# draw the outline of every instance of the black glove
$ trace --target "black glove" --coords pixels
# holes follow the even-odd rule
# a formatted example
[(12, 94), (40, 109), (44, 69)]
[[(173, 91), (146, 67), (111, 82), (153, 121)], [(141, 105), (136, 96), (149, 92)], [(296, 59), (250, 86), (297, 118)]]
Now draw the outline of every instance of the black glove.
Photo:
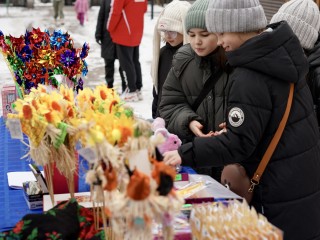
[(101, 45), (101, 39), (96, 38), (96, 42), (100, 45)]

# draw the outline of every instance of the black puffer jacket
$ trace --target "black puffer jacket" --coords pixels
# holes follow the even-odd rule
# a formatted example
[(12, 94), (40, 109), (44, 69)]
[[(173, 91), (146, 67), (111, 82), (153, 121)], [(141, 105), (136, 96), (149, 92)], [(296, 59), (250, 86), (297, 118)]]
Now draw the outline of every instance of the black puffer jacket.
[[(320, 239), (320, 155), (319, 134), (316, 117), (314, 113), (311, 94), (305, 79), (308, 69), (308, 63), (298, 40), (286, 22), (269, 25), (274, 28), (272, 32), (265, 32), (249, 40), (236, 50), (228, 53), (227, 57), (231, 65), (236, 68), (230, 79), (230, 89), (228, 103), (227, 133), (211, 138), (197, 138), (191, 143), (181, 146), (179, 152), (183, 160), (182, 164), (192, 166), (221, 166), (231, 163), (239, 162), (244, 165), (250, 178), (256, 169), (270, 141), (274, 134), (283, 115), (287, 101), (289, 90), (289, 83), (295, 83), (294, 97), (289, 118), (281, 139), (263, 175), (260, 184), (254, 189), (254, 198), (252, 203), (259, 212), (263, 212), (269, 221), (284, 231), (285, 240), (293, 240)], [(232, 112), (242, 116), (242, 120), (233, 119)]]
[(227, 76), (225, 73), (218, 79), (213, 91), (208, 94), (198, 108), (196, 112), (192, 110), (192, 106), (202, 89), (205, 83), (211, 76), (213, 71), (217, 68), (218, 64), (217, 56), (220, 54), (219, 50), (205, 57), (199, 57), (192, 49), (189, 43), (180, 48), (174, 56), (171, 69), (163, 86), (161, 100), (159, 108), (160, 116), (165, 119), (167, 128), (171, 133), (175, 133), (179, 138), (185, 142), (193, 140), (194, 135), (189, 128), (189, 123), (193, 120), (197, 120), (204, 126), (203, 131), (205, 134), (211, 131), (219, 130), (218, 125), (224, 121), (224, 112), (227, 108), (223, 109), (223, 98), (226, 102), (227, 92)]
[(110, 34), (106, 28), (107, 23), (109, 16), (111, 0), (101, 0), (100, 9), (98, 15), (97, 23), (96, 27), (95, 36), (96, 40), (100, 40), (101, 42), (101, 57), (105, 59), (115, 59), (116, 57), (115, 46), (113, 42), (112, 41)]
[(307, 79), (308, 84), (310, 88), (312, 95), (314, 104), (314, 108), (317, 116), (318, 124), (320, 124), (320, 40), (319, 38), (313, 49), (307, 52), (309, 65), (309, 73)]

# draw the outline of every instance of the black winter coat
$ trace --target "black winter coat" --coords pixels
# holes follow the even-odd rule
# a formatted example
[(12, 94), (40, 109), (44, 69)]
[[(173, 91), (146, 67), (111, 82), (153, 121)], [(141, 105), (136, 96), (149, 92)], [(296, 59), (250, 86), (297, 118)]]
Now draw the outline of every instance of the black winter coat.
[[(298, 40), (286, 22), (280, 22), (269, 26), (273, 28), (272, 32), (267, 31), (246, 41), (241, 47), (227, 54), (230, 65), (236, 68), (230, 79), (230, 88), (228, 104), (227, 132), (217, 137), (205, 138), (196, 138), (193, 142), (180, 147), (179, 152), (183, 160), (181, 164), (192, 166), (222, 166), (232, 163), (239, 162), (246, 168), (248, 175), (252, 176), (276, 130), (285, 110), (289, 91), (289, 83), (295, 83), (294, 96), (290, 115), (282, 136), (258, 186), (254, 190), (253, 206), (267, 217), (270, 222), (284, 231), (284, 240), (295, 240), (320, 239), (320, 147), (318, 125), (313, 109), (312, 99), (309, 88), (305, 80), (308, 69), (308, 63)], [(235, 117), (234, 112), (239, 118)]]
[(115, 59), (116, 57), (116, 53), (115, 46), (107, 29), (106, 30), (107, 23), (109, 16), (111, 0), (101, 0), (100, 9), (98, 15), (98, 16), (95, 35), (96, 40), (100, 40), (101, 42), (101, 57), (105, 59)]
[(158, 108), (161, 100), (162, 90), (163, 85), (167, 77), (168, 73), (172, 66), (172, 61), (173, 57), (176, 52), (183, 44), (183, 43), (173, 47), (168, 43), (166, 43), (160, 50), (159, 56), (158, 73), (158, 95), (156, 92), (154, 86), (153, 88), (153, 92), (152, 113), (152, 117), (155, 118), (160, 116)]
[(316, 43), (314, 48), (308, 52), (307, 51), (309, 66), (309, 73), (307, 79), (308, 84), (310, 88), (313, 97), (314, 107), (317, 116), (318, 124), (320, 124), (320, 39), (318, 39), (317, 43)]
[(189, 123), (193, 120), (198, 120), (204, 127), (202, 132), (207, 133), (210, 131), (220, 130), (218, 125), (224, 121), (224, 113), (226, 110), (226, 103), (224, 106), (223, 102), (227, 97), (227, 74), (223, 74), (217, 81), (214, 88), (204, 99), (196, 111), (191, 108), (193, 104), (199, 95), (204, 86), (205, 82), (210, 79), (212, 72), (216, 69), (219, 64), (217, 58), (219, 51), (211, 54), (205, 57), (198, 56), (192, 49), (189, 43), (180, 48), (175, 55), (172, 63), (172, 67), (163, 86), (161, 100), (159, 108), (160, 116), (165, 119), (167, 129), (172, 133), (175, 133), (184, 142), (192, 141), (194, 135), (189, 128)]

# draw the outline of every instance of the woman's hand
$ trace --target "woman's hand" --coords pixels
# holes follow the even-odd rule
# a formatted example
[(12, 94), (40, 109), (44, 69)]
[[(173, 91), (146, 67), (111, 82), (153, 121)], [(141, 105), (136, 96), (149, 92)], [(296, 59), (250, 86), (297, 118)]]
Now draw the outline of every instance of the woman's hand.
[(163, 154), (164, 158), (163, 159), (164, 163), (168, 165), (173, 166), (181, 165), (182, 161), (182, 160), (177, 150), (173, 150), (175, 151), (170, 151), (166, 152)]
[(223, 129), (219, 131), (215, 131), (213, 135), (216, 136), (221, 135), (223, 133), (227, 132), (226, 125), (226, 123), (224, 122), (220, 124), (219, 123), (219, 127)]
[(203, 125), (199, 122), (195, 120), (194, 120), (190, 122), (189, 125), (189, 129), (193, 132), (195, 136), (202, 137), (206, 135), (202, 133), (202, 131)]
[(203, 125), (197, 121), (195, 120), (194, 120), (189, 123), (189, 129), (196, 135), (194, 136), (203, 137), (208, 137), (217, 136), (227, 131), (226, 128), (226, 123), (224, 122), (219, 125), (219, 127), (222, 129), (219, 131), (214, 131), (216, 132), (210, 131), (209, 133), (205, 134), (202, 132)]

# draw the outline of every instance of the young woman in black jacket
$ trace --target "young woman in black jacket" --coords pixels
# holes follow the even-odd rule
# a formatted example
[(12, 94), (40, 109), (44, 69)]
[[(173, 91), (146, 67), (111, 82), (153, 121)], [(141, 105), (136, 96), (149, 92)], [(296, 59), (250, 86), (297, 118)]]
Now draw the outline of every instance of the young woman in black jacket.
[(235, 69), (230, 79), (230, 88), (227, 105), (228, 116), (226, 120), (226, 131), (220, 135), (208, 138), (200, 137), (195, 138), (193, 142), (183, 145), (176, 151), (165, 153), (164, 160), (168, 165), (209, 166), (223, 166), (233, 163), (239, 163), (244, 167), (249, 177), (252, 177), (278, 127), (286, 107), (291, 83), (294, 84), (293, 100), (289, 117), (280, 140), (258, 184), (254, 189), (252, 203), (257, 211), (265, 215), (269, 221), (283, 231), (285, 240), (320, 239), (320, 144), (317, 120), (313, 110), (313, 103), (311, 94), (305, 79), (308, 69), (308, 62), (298, 39), (286, 22), (280, 22), (272, 24), (266, 27), (267, 21), (262, 7), (258, 0), (231, 0), (225, 1), (211, 0), (206, 15), (206, 23), (209, 31), (217, 33), (219, 45), (225, 49), (229, 63)]
[[(165, 121), (168, 131), (175, 134), (185, 143), (192, 141), (195, 136), (211, 136), (221, 129), (219, 125), (225, 121), (226, 105), (226, 101), (228, 94), (228, 77), (224, 70), (226, 62), (225, 54), (223, 49), (217, 45), (217, 36), (213, 33), (208, 32), (205, 23), (205, 13), (208, 6), (209, 0), (197, 0), (191, 7), (186, 15), (185, 24), (185, 29), (188, 34), (190, 43), (183, 46), (177, 51), (172, 62), (172, 67), (163, 86), (161, 100), (159, 109), (160, 115)], [(195, 167), (194, 169), (197, 173), (209, 175), (218, 180), (220, 179), (221, 172), (221, 168), (203, 167)], [(208, 90), (203, 93), (203, 89)]]

